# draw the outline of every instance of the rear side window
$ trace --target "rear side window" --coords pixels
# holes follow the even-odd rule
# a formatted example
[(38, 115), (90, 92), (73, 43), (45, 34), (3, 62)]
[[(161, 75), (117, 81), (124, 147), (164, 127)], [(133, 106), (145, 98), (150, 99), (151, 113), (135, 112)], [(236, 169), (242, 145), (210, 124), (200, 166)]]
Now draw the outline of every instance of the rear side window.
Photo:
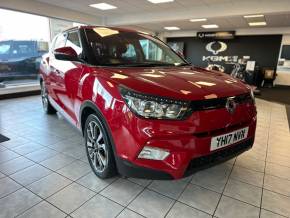
[(82, 49), (78, 33), (79, 32), (75, 31), (73, 32), (69, 32), (68, 35), (65, 46), (70, 47), (74, 49), (79, 56), (82, 52)]
[(65, 47), (66, 39), (66, 34), (61, 34), (59, 35), (58, 35), (55, 41), (54, 46), (54, 50), (58, 48)]

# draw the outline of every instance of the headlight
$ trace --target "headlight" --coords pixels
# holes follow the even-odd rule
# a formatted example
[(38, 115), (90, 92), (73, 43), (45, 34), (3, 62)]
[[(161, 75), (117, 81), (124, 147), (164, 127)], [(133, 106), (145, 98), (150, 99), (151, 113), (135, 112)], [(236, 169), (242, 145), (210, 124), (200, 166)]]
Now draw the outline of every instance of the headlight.
[(178, 120), (183, 119), (189, 114), (190, 110), (190, 102), (185, 101), (181, 101), (148, 95), (143, 94), (135, 92), (131, 90), (124, 88), (120, 88), (120, 92), (126, 103), (132, 112), (136, 114), (145, 118), (166, 119)]

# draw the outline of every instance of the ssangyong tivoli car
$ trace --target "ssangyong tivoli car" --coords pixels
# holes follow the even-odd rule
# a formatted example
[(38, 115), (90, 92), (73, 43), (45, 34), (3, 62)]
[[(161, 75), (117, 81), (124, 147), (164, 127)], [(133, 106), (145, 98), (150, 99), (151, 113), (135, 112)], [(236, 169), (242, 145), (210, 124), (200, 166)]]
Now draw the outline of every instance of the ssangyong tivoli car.
[(42, 98), (44, 110), (49, 114), (59, 112), (73, 124), (81, 130), (85, 139), (85, 143), (88, 159), (92, 169), (96, 175), (102, 178), (111, 177), (117, 173), (126, 176), (144, 177), (154, 179), (176, 179), (189, 175), (197, 170), (229, 159), (251, 148), (254, 141), (256, 125), (256, 111), (255, 102), (251, 88), (239, 81), (223, 73), (211, 71), (191, 66), (180, 56), (164, 43), (155, 37), (145, 33), (115, 28), (87, 26), (82, 26), (65, 31), (54, 38), (49, 54), (43, 56), (40, 69), (41, 75)]

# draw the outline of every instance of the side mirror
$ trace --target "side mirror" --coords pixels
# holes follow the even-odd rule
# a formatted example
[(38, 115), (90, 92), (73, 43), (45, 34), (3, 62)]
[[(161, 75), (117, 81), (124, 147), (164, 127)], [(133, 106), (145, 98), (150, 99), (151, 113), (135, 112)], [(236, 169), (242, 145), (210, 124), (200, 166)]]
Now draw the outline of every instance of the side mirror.
[(54, 53), (54, 55), (57, 60), (72, 61), (79, 61), (79, 60), (78, 56), (76, 52), (73, 48), (69, 47), (63, 47), (55, 49), (53, 53)]

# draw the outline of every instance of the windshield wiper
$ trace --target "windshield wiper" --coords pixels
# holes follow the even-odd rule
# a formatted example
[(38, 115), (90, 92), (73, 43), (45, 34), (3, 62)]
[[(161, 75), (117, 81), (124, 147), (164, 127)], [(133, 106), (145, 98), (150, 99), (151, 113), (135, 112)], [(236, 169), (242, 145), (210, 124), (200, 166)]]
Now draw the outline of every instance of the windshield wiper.
[(175, 66), (191, 66), (191, 64), (189, 63), (181, 63), (177, 65)]
[(131, 67), (150, 67), (165, 66), (174, 66), (174, 64), (166, 63), (135, 63), (131, 64), (126, 64), (122, 66)]
[(160, 62), (162, 63), (149, 62), (146, 62), (142, 63), (122, 63), (110, 64), (106, 64), (105, 66), (122, 67), (164, 67), (173, 66), (171, 67), (180, 66), (190, 66), (190, 64), (186, 63), (182, 63), (177, 65), (172, 63), (164, 63)]

